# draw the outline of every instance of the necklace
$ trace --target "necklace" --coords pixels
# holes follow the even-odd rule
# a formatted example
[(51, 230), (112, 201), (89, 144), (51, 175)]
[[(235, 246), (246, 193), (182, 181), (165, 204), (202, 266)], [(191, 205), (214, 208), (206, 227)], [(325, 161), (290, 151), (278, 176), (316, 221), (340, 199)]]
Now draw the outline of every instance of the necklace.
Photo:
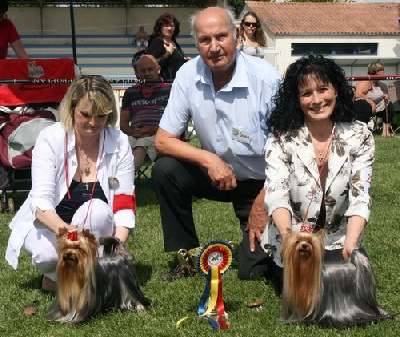
[(334, 126), (329, 136), (323, 143), (323, 146), (321, 150), (321, 146), (316, 146), (318, 145), (322, 143), (322, 142), (318, 142), (317, 139), (312, 136), (311, 131), (310, 133), (312, 140), (313, 146), (316, 153), (316, 157), (317, 165), (321, 166), (327, 157), (332, 140), (335, 128)]
[(91, 162), (87, 154), (80, 148), (79, 147), (79, 151), (81, 155), (81, 159), (82, 157), (84, 162), (83, 165), (83, 169), (82, 167), (80, 171), (82, 177), (83, 174), (84, 175), (89, 176), (91, 172)]
[(324, 159), (325, 155), (325, 151), (327, 144), (325, 144), (323, 150), (319, 152), (318, 159), (318, 165), (321, 165)]
[(318, 152), (317, 159), (316, 157), (318, 166), (321, 166), (326, 158), (328, 154), (329, 150), (329, 147), (331, 143), (332, 137), (332, 133), (327, 140), (328, 141), (325, 141), (322, 150), (318, 149), (316, 145), (314, 145), (316, 152)]

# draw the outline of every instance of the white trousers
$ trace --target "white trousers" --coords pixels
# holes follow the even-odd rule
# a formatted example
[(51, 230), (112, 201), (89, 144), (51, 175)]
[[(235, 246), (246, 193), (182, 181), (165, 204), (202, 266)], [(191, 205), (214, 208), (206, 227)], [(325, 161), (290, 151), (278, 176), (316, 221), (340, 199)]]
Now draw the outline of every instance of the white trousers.
[[(56, 282), (56, 270), (58, 259), (56, 244), (56, 235), (51, 231), (36, 221), (35, 226), (28, 234), (22, 248), (28, 254), (32, 256), (32, 263), (40, 273), (48, 277)], [(85, 224), (83, 223), (88, 211), (89, 201), (85, 202), (76, 212), (73, 217), (71, 224), (76, 225), (81, 228), (89, 229), (96, 238), (103, 236), (112, 236), (114, 231), (113, 222), (113, 213), (109, 205), (100, 199), (93, 199), (90, 206), (88, 215)], [(99, 255), (103, 252), (99, 250)]]

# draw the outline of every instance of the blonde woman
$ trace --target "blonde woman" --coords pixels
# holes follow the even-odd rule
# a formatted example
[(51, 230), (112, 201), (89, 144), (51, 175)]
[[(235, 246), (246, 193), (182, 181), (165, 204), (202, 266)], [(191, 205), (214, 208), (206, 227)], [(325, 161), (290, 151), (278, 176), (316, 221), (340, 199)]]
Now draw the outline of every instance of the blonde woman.
[(60, 105), (60, 121), (44, 129), (39, 135), (33, 151), (32, 164), (32, 188), (27, 199), (13, 219), (10, 225), (12, 232), (7, 246), (6, 260), (16, 269), (18, 264), (18, 258), (21, 249), (32, 257), (32, 263), (42, 275), (42, 290), (53, 290), (55, 285), (57, 260), (56, 241), (56, 234), (63, 228), (68, 230), (83, 227), (90, 230), (97, 238), (101, 236), (115, 236), (122, 242), (126, 241), (135, 224), (134, 171), (132, 152), (126, 135), (116, 128), (118, 113), (112, 87), (102, 76), (92, 75), (78, 77), (73, 81)]

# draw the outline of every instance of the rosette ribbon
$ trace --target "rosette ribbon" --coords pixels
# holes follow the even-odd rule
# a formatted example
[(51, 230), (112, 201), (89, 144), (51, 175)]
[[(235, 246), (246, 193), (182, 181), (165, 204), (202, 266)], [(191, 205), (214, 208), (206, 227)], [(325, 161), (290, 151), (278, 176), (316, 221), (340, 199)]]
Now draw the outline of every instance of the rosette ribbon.
[[(211, 241), (200, 249), (196, 259), (196, 265), (198, 272), (206, 278), (205, 287), (198, 306), (198, 313), (201, 318), (206, 318), (211, 325), (216, 329), (228, 329), (227, 320), (223, 298), (223, 287), (222, 276), (229, 270), (230, 270), (234, 261), (234, 248), (230, 243), (223, 241)], [(179, 328), (180, 324), (190, 317), (185, 317), (177, 322), (176, 327)]]
[(213, 241), (203, 246), (197, 258), (197, 267), (199, 271), (206, 279), (205, 287), (198, 306), (198, 312), (201, 317), (206, 317), (212, 326), (217, 329), (220, 328), (225, 329), (229, 328), (226, 322), (227, 313), (226, 315), (223, 298), (223, 288), (222, 275), (226, 273), (231, 267), (234, 259), (234, 251), (232, 246), (228, 243), (224, 241)]

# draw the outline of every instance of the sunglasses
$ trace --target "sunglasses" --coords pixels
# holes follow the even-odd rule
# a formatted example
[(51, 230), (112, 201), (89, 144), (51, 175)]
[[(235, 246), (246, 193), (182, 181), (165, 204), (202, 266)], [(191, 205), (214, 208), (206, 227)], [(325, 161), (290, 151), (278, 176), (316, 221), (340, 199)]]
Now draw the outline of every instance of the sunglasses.
[(244, 25), (247, 27), (258, 27), (258, 23), (254, 22), (244, 22)]

